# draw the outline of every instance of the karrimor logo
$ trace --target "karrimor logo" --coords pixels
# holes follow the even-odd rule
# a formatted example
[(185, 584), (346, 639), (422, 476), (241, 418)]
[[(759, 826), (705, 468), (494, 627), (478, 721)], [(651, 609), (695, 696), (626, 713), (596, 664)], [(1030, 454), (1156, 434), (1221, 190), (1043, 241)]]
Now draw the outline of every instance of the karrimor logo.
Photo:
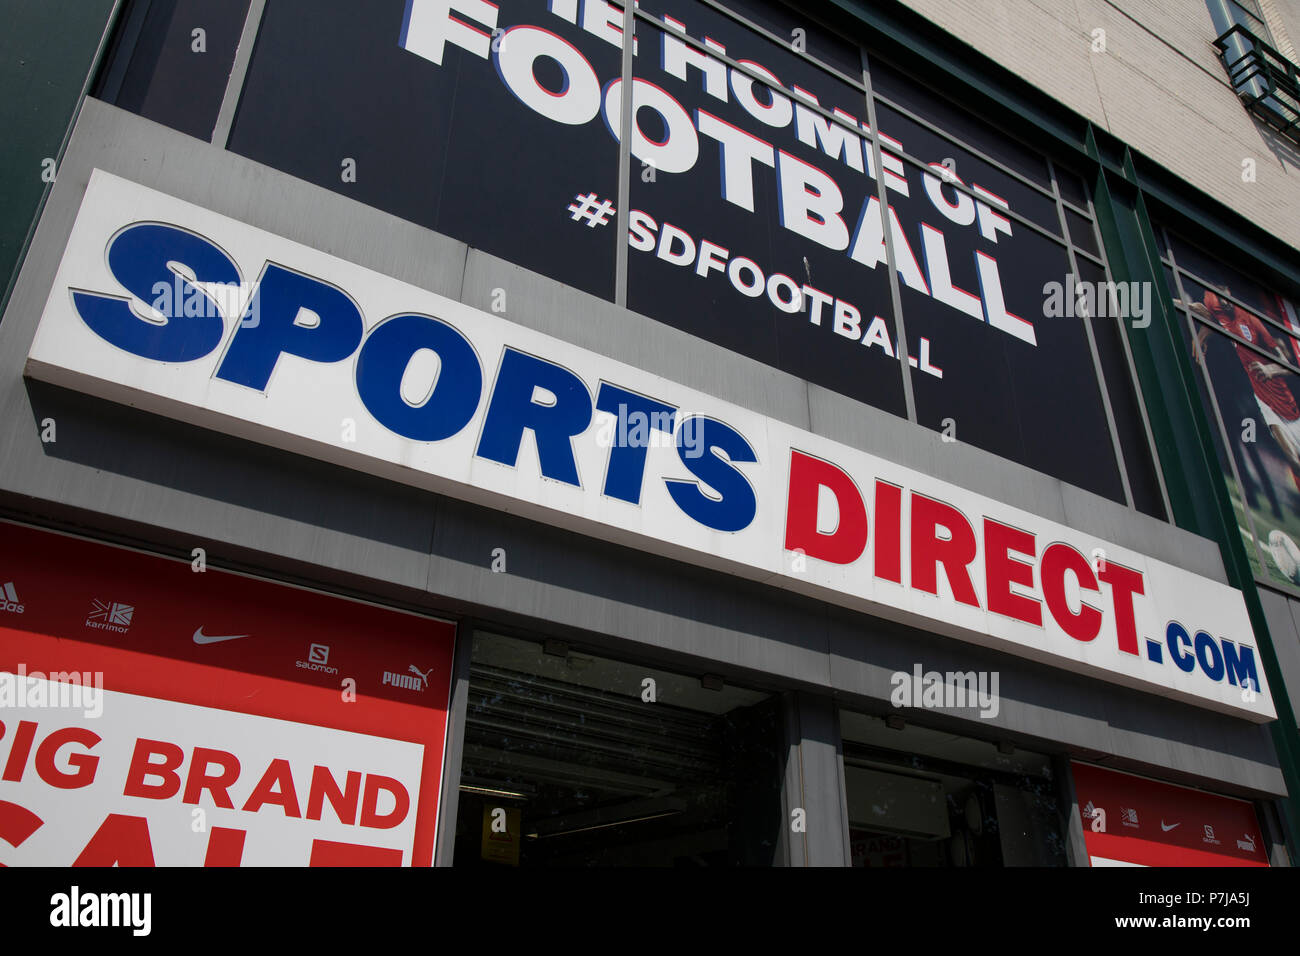
[(432, 673), (433, 667), (423, 672), (413, 665), (409, 665), (408, 670), (405, 674), (387, 671), (383, 672), (382, 685), (399, 687), (422, 692), (428, 687), (428, 676)]
[(112, 631), (116, 633), (125, 634), (132, 622), (134, 611), (134, 606), (122, 603), (97, 600), (93, 601), (91, 610), (85, 622), (85, 626), (96, 629)]
[(6, 582), (0, 590), (0, 610), (7, 612), (20, 614), (24, 613), (25, 608), (20, 602), (13, 582)]
[(296, 667), (335, 676), (338, 672), (338, 668), (328, 665), (330, 650), (328, 645), (314, 643), (310, 645), (308, 659), (296, 661)]

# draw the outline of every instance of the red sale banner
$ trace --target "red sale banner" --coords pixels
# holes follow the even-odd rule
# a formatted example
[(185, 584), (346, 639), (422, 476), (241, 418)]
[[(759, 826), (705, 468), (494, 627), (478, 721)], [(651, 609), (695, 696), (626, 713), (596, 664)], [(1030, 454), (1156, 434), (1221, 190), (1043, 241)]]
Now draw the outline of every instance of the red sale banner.
[(0, 521), (0, 864), (13, 865), (431, 865), (435, 840), (455, 632), (451, 623), (218, 570)]
[(1077, 762), (1071, 765), (1090, 861), (1092, 866), (1269, 866), (1268, 858), (1262, 834), (1253, 806), (1247, 801), (1225, 797)]

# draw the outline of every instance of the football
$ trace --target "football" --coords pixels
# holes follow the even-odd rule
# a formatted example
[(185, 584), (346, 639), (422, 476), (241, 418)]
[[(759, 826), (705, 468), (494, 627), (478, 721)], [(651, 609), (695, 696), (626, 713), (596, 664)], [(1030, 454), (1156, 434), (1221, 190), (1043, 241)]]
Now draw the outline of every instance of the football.
[(1268, 541), (1268, 548), (1278, 569), (1285, 578), (1294, 584), (1300, 584), (1300, 549), (1293, 539), (1280, 530), (1275, 530), (1270, 533)]

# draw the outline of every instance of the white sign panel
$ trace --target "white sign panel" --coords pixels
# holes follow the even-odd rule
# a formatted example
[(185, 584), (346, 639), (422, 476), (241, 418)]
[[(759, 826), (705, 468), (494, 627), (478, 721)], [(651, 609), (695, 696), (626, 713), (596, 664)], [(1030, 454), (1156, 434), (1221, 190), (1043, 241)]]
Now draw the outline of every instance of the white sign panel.
[[(100, 689), (91, 707), (4, 708), (11, 743), (0, 787), (7, 865), (170, 866), (225, 865), (261, 866), (411, 863), (423, 753), (419, 744)], [(22, 699), (67, 700), (68, 688), (37, 677), (0, 672), (0, 686), (17, 686)]]
[(774, 420), (139, 185), (96, 171), (81, 207), (29, 356), (28, 373), (93, 395), (792, 590), (1067, 669), (1263, 722), (1276, 717), (1243, 599), (1232, 588)]

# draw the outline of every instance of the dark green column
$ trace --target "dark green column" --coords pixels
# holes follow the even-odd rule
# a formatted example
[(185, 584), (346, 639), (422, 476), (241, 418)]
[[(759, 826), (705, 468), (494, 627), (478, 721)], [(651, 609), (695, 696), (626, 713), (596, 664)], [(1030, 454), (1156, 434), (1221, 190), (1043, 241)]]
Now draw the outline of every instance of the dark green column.
[(1129, 149), (1100, 131), (1090, 132), (1089, 150), (1098, 165), (1094, 186), (1094, 203), (1114, 281), (1152, 282), (1153, 321), (1146, 329), (1128, 331), (1138, 380), (1147, 408), (1176, 524), (1219, 543), (1229, 582), (1243, 593), (1279, 718), (1270, 728), (1290, 798), (1283, 802), (1293, 858), (1300, 829), (1296, 797), (1300, 792), (1300, 736), (1268, 630), (1267, 623), (1218, 458), (1212, 426), (1200, 398), (1193, 361), (1177, 327), (1179, 317), (1166, 284), (1153, 229)]
[(97, 54), (115, 8), (115, 0), (0, 0), (0, 131), (0, 310), (5, 305), (31, 230), (51, 183), (43, 177), (47, 159), (57, 161), (94, 65)]

